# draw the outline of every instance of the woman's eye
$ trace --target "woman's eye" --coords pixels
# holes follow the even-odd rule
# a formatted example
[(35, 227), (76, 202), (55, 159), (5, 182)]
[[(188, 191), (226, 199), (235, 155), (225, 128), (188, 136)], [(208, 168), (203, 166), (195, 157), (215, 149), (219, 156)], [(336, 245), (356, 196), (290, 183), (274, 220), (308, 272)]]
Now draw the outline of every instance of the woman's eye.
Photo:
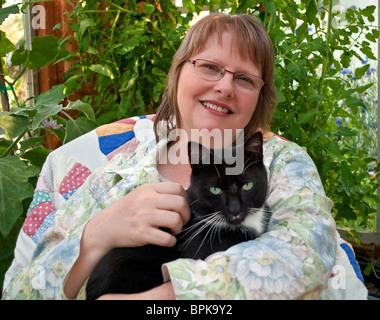
[(242, 187), (242, 188), (244, 191), (248, 191), (252, 189), (254, 185), (254, 183), (252, 182), (249, 182), (245, 183)]
[(218, 66), (217, 66), (210, 64), (205, 64), (200, 66), (208, 71), (219, 72), (219, 70)]
[(253, 84), (253, 80), (251, 78), (244, 75), (239, 75), (237, 78), (238, 81), (245, 82), (252, 85)]
[(209, 189), (212, 194), (217, 195), (221, 194), (222, 190), (220, 188), (216, 187), (210, 187), (210, 189)]

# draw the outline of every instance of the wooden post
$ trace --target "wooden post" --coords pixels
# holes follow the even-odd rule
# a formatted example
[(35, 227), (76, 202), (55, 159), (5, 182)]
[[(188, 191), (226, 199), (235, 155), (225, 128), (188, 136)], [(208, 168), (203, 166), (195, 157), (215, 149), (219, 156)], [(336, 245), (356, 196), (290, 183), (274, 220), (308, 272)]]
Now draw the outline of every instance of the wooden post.
[[(60, 38), (65, 37), (69, 35), (70, 29), (63, 35), (60, 29), (53, 30), (54, 26), (60, 23), (64, 26), (66, 17), (65, 12), (71, 12), (73, 8), (65, 1), (61, 0), (54, 0), (56, 1), (41, 2), (36, 4), (43, 6), (45, 8), (46, 18), (45, 29), (40, 28), (36, 30), (36, 36), (43, 36), (54, 35)], [(70, 67), (70, 62), (62, 61), (57, 64), (53, 64), (40, 69), (38, 74), (39, 82), (39, 92), (41, 93), (47, 91), (53, 86), (64, 82), (64, 76)], [(76, 50), (74, 41), (69, 41), (66, 45), (67, 51), (72, 51)], [(75, 0), (71, 2), (76, 4)]]

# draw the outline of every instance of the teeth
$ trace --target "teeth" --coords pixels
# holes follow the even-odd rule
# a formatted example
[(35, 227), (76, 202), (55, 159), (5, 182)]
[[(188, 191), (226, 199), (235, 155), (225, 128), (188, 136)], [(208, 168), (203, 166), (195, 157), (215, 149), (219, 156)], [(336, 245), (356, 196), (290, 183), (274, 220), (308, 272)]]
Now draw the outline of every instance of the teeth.
[(221, 112), (226, 113), (226, 114), (230, 112), (228, 109), (220, 107), (208, 102), (202, 102), (202, 104), (208, 108)]

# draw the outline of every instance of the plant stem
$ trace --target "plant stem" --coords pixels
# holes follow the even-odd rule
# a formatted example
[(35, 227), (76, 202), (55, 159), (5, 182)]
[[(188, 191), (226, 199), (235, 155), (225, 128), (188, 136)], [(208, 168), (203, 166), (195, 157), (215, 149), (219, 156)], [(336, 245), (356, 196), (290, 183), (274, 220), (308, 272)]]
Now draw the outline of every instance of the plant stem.
[(269, 22), (267, 26), (268, 33), (270, 33), (270, 32), (272, 28), (275, 24), (277, 16), (276, 18), (276, 14), (272, 14), (271, 13)]
[(68, 113), (63, 110), (62, 110), (59, 112), (66, 116), (69, 120), (71, 120), (75, 121)]
[(119, 10), (126, 13), (132, 13), (132, 11), (125, 9), (122, 7), (116, 4), (115, 4), (111, 1), (104, 0), (106, 1), (103, 1), (115, 7)]
[(328, 17), (328, 22), (326, 36), (326, 45), (327, 57), (324, 58), (323, 64), (321, 77), (319, 83), (319, 85), (318, 94), (322, 94), (324, 81), (326, 76), (327, 68), (329, 60), (331, 35), (332, 19), (332, 0), (329, 0)]
[(0, 159), (6, 157), (23, 137), (28, 131), (29, 129), (28, 127), (22, 134), (18, 136), (18, 138), (14, 141), (13, 142), (0, 157)]
[(10, 87), (13, 94), (18, 108), (21, 108), (20, 103), (18, 99), (17, 95), (14, 88), (14, 84), (13, 86), (12, 83), (8, 82), (5, 78), (5, 81)]
[(25, 71), (27, 67), (30, 57), (31, 52), (32, 51), (28, 50), (28, 53), (26, 61), (24, 63), (23, 67), (17, 76), (11, 84), (10, 82), (10, 86), (12, 86), (13, 87), (23, 74)]

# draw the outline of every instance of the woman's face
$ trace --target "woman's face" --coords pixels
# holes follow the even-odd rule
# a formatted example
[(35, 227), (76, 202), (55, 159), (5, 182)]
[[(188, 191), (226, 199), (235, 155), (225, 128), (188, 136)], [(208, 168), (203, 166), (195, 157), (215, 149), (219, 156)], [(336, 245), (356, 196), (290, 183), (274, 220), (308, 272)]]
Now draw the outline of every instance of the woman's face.
[[(232, 129), (233, 136), (236, 129), (244, 129), (249, 122), (256, 107), (260, 91), (259, 90), (248, 92), (236, 89), (233, 80), (233, 75), (227, 72), (220, 80), (216, 81), (203, 80), (195, 71), (193, 63), (185, 62), (179, 76), (177, 98), (180, 115), (181, 129), (184, 129), (190, 138), (191, 129), (206, 129), (210, 131), (215, 128), (223, 129)], [(222, 34), (222, 42), (218, 43), (216, 35), (211, 35), (203, 50), (198, 53), (189, 59), (202, 59), (212, 61), (230, 71), (247, 73), (261, 77), (261, 70), (254, 64), (251, 61), (242, 59), (237, 50), (233, 48), (232, 35), (229, 31)], [(217, 106), (220, 110), (215, 110)]]

